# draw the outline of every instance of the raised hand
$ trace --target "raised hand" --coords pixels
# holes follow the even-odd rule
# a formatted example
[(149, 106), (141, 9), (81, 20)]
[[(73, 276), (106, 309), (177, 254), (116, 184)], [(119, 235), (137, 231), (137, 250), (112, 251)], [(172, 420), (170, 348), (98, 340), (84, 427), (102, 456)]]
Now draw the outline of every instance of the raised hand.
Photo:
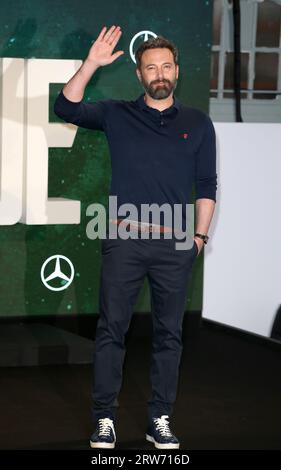
[(107, 65), (111, 63), (124, 53), (124, 51), (118, 51), (113, 54), (112, 53), (115, 47), (121, 36), (122, 32), (120, 26), (113, 25), (106, 33), (106, 26), (103, 27), (98, 37), (91, 47), (88, 54), (87, 60), (95, 65), (100, 66)]

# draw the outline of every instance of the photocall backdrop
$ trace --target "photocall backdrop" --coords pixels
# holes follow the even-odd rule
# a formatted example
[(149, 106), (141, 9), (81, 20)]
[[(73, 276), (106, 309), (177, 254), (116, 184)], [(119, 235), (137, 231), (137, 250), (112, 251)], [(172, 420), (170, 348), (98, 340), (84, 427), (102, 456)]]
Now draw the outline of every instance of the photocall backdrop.
[[(171, 0), (104, 2), (89, 0), (40, 0), (12, 0), (0, 3), (1, 129), (5, 118), (2, 111), (9, 108), (9, 96), (4, 96), (8, 84), (10, 92), (16, 93), (21, 84), (24, 96), (22, 113), (24, 123), (33, 97), (28, 96), (28, 60), (56, 60), (58, 64), (71, 60), (80, 61), (85, 59), (89, 49), (103, 26), (120, 25), (123, 32), (115, 50), (124, 50), (125, 54), (110, 65), (99, 69), (87, 87), (83, 100), (94, 101), (108, 98), (134, 100), (143, 92), (135, 73), (136, 66), (130, 53), (130, 46), (134, 52), (140, 43), (151, 35), (162, 35), (173, 41), (179, 49), (180, 75), (175, 93), (182, 103), (208, 112), (210, 75), (210, 61), (212, 30), (212, 1), (194, 0)], [(65, 315), (92, 314), (98, 312), (99, 277), (101, 263), (100, 240), (87, 239), (86, 226), (92, 218), (86, 215), (86, 208), (94, 202), (107, 206), (111, 174), (110, 158), (106, 136), (101, 132), (78, 128), (72, 147), (59, 148), (53, 147), (48, 148), (48, 197), (72, 199), (81, 202), (81, 220), (79, 224), (58, 223), (54, 224), (28, 224), (20, 222), (7, 224), (2, 210), (0, 233), (0, 313), (1, 317), (44, 315)], [(41, 267), (47, 259), (57, 254), (67, 257), (73, 265), (74, 277), (68, 287), (61, 290), (50, 290), (41, 280)], [(204, 257), (200, 256), (195, 263), (188, 291), (186, 310), (202, 310), (202, 278)], [(9, 149), (18, 143), (19, 133), (9, 134), (1, 133), (1, 175), (4, 175), (3, 165), (9, 156)], [(53, 112), (54, 101), (66, 79), (49, 84), (49, 123), (63, 123)], [(149, 286), (146, 279), (135, 307), (135, 312), (150, 312)], [(26, 144), (28, 137), (28, 123), (23, 127), (22, 144), (19, 153), (19, 160), (25, 169), (30, 147)], [(23, 76), (17, 78), (17, 65), (13, 60), (4, 62), (4, 58), (23, 59)], [(61, 270), (69, 278), (71, 274), (70, 265), (61, 257)], [(55, 257), (46, 265), (45, 277), (55, 272)], [(65, 280), (55, 277), (48, 284), (56, 288), (64, 286)], [(40, 109), (37, 122), (31, 124), (40, 127)], [(143, 33), (133, 39), (139, 32), (149, 31), (148, 36)]]

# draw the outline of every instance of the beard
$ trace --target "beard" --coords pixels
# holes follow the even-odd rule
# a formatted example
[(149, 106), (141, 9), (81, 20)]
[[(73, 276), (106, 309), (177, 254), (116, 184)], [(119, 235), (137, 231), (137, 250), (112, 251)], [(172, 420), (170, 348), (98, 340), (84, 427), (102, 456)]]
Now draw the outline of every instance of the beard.
[[(141, 78), (141, 82), (144, 89), (149, 96), (154, 99), (159, 100), (167, 98), (176, 88), (177, 84), (177, 80), (176, 78), (172, 81), (165, 79), (161, 80), (163, 81), (157, 80), (153, 81), (149, 83), (142, 77)], [(159, 83), (162, 82), (162, 84)]]

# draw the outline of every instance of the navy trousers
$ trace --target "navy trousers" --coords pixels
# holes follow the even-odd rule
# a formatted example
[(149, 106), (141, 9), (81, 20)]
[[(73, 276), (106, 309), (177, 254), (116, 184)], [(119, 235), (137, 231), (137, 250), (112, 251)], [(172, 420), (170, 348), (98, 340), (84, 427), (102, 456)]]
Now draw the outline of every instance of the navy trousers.
[(191, 249), (187, 250), (175, 250), (175, 238), (167, 239), (161, 234), (159, 239), (102, 239), (102, 262), (100, 282), (100, 313), (97, 325), (94, 350), (94, 369), (92, 385), (92, 417), (94, 422), (103, 417), (110, 416), (115, 420), (118, 406), (118, 396), (122, 383), (123, 365), (125, 354), (125, 335), (128, 330), (137, 296), (147, 275), (151, 294), (151, 305), (153, 328), (153, 341), (150, 376), (152, 392), (147, 404), (149, 421), (154, 416), (159, 416), (163, 414), (171, 415), (176, 397), (180, 362), (182, 350), (182, 325), (186, 299), (187, 286), (193, 264), (198, 254), (198, 248), (195, 240)]

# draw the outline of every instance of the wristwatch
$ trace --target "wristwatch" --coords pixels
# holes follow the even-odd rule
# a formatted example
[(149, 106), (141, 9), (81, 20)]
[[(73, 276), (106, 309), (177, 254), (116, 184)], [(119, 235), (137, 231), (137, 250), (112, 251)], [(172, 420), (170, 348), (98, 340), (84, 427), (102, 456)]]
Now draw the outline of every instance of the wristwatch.
[(209, 237), (205, 234), (195, 233), (195, 236), (202, 239), (204, 242), (204, 244), (207, 244)]

